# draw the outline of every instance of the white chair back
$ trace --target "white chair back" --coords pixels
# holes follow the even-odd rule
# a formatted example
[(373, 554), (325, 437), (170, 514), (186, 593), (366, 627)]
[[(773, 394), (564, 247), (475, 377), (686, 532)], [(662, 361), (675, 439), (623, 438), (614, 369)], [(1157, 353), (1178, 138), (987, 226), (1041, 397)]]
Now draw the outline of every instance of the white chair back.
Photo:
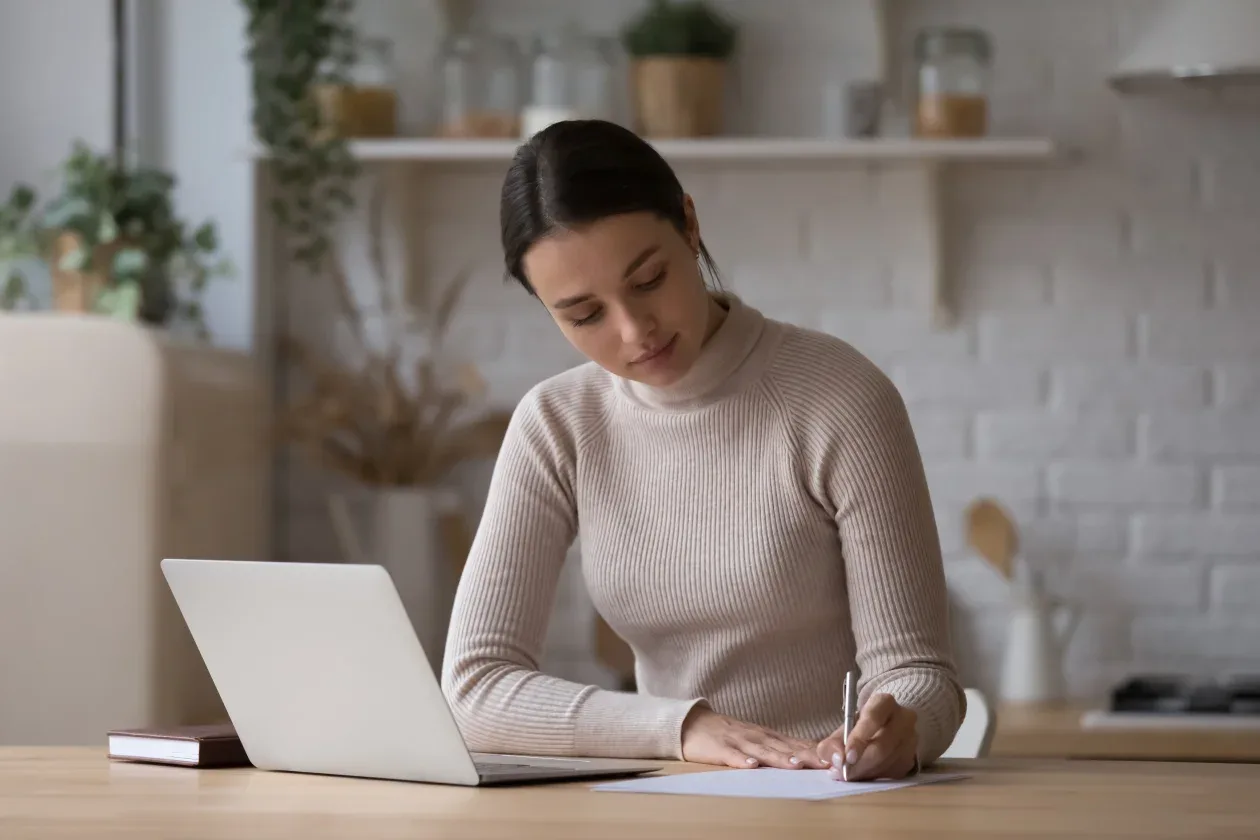
[(975, 688), (965, 688), (967, 707), (964, 719), (952, 743), (941, 757), (945, 759), (972, 758), (983, 758), (988, 754), (996, 724), (996, 715), (982, 692)]

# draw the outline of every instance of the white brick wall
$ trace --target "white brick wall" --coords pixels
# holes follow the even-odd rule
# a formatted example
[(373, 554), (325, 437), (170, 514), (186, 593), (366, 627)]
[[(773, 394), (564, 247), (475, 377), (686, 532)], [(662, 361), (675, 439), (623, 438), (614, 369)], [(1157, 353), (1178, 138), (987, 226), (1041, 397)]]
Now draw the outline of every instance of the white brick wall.
[(1206, 512), (1185, 513), (1149, 512), (1133, 516), (1134, 551), (1139, 555), (1147, 554), (1181, 556), (1223, 555), (1256, 559), (1257, 547), (1260, 543), (1260, 518), (1253, 515)]
[[(1049, 467), (1047, 477), (1050, 500), (1061, 507), (1086, 510), (1095, 505), (1099, 508), (1121, 506), (1136, 508), (1189, 508), (1203, 504), (1205, 496), (1202, 469), (1194, 465), (1121, 464), (1093, 461), (1056, 462)], [(1238, 492), (1230, 485), (1223, 485), (1232, 493)]]
[(1213, 568), (1211, 592), (1212, 604), (1223, 614), (1248, 614), (1254, 617), (1256, 604), (1260, 602), (1260, 566), (1222, 563)]
[(1207, 404), (1209, 376), (1203, 368), (1192, 366), (1157, 366), (1132, 361), (1111, 365), (1055, 365), (1051, 373), (1051, 405), (1057, 409), (1095, 410), (1099, 409), (1131, 413), (1156, 409), (1194, 410), (1203, 408)]
[(1142, 418), (1146, 455), (1155, 459), (1215, 458), (1220, 459), (1254, 459), (1260, 457), (1260, 410), (1227, 409), (1219, 411), (1211, 410), (1193, 414), (1152, 414)]
[(1106, 312), (1051, 311), (1034, 313), (980, 314), (980, 355), (983, 360), (1030, 361), (1044, 363), (1091, 361), (1109, 362), (1128, 358), (1132, 352), (1132, 325), (1124, 314)]
[(1213, 495), (1216, 503), (1222, 510), (1245, 509), (1260, 510), (1260, 466), (1228, 466), (1217, 468), (1214, 473)]
[(978, 446), (976, 454), (987, 460), (1000, 459), (1019, 460), (1023, 459), (1050, 460), (1081, 458), (1124, 458), (1133, 452), (1132, 420), (1116, 413), (1065, 413), (1042, 410), (1034, 412), (981, 413), (976, 420)]
[[(957, 326), (935, 332), (897, 282), (904, 260), (904, 181), (878, 171), (798, 164), (782, 171), (713, 165), (682, 167), (679, 174), (697, 198), (704, 233), (730, 287), (772, 315), (845, 337), (886, 368), (908, 402), (928, 469), (956, 612), (957, 642), (969, 681), (991, 687), (1003, 636), (1003, 587), (968, 551), (961, 532), (962, 509), (977, 494), (995, 495), (1017, 513), (1029, 562), (1045, 564), (1062, 595), (1082, 601), (1086, 613), (1068, 657), (1074, 691), (1096, 693), (1129, 669), (1159, 667), (1205, 673), (1260, 664), (1260, 357), (1260, 98), (1191, 97), (1182, 102), (1120, 98), (1105, 87), (1104, 75), (1154, 4), (1112, 0), (905, 0), (897, 6), (903, 44), (916, 26), (933, 23), (976, 24), (989, 28), (997, 43), (993, 119), (997, 133), (1047, 134), (1076, 147), (1080, 155), (1052, 164), (959, 167), (946, 178), (947, 252), (961, 310)], [(484, 370), (496, 400), (509, 405), (534, 382), (578, 360), (534, 301), (501, 283), (496, 225), (498, 172), (469, 166), (452, 172), (425, 171), (414, 182), (426, 268), (447, 274), (464, 265), (479, 272), (456, 334)], [(589, 658), (578, 640), (591, 620), (578, 575), (566, 578), (549, 664), (564, 674), (591, 675)], [(753, 67), (743, 67), (740, 124), (757, 123), (765, 133), (791, 133), (790, 117), (809, 127), (818, 105), (798, 91), (792, 110), (758, 108), (771, 98)], [(825, 63), (826, 39), (813, 39), (797, 58), (812, 67)], [(822, 7), (797, 3), (806, 24)], [(762, 39), (756, 61), (774, 47)], [(728, 3), (737, 13), (756, 4)]]
[[(1215, 392), (1217, 404), (1223, 407), (1260, 408), (1260, 369), (1253, 362), (1250, 367), (1242, 365), (1221, 365), (1216, 367), (1215, 384)], [(1260, 286), (1260, 281), (1256, 285)]]

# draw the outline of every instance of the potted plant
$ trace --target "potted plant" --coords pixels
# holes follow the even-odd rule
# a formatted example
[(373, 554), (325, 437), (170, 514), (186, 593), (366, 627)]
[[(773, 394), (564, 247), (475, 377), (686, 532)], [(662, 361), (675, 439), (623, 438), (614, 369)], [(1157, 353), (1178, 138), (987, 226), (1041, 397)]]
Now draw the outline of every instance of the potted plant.
[(726, 69), (737, 42), (737, 27), (717, 13), (702, 0), (651, 0), (649, 7), (622, 30), (622, 41), (631, 58), (631, 70), (637, 130), (648, 137), (698, 137), (715, 135), (721, 132), (724, 116), (723, 106)]
[(194, 228), (176, 216), (171, 194), (176, 181), (170, 174), (154, 168), (128, 168), (111, 155), (98, 154), (85, 144), (77, 141), (60, 169), (60, 192), (40, 207), (36, 189), (20, 183), (0, 210), (0, 263), (8, 266), (2, 294), (4, 309), (35, 304), (30, 282), (20, 265), (24, 259), (46, 263), (50, 275), (52, 307), (62, 311), (101, 313), (158, 326), (187, 323), (205, 337), (200, 296), (210, 278), (232, 274), (231, 262), (219, 256), (216, 227), (208, 221)]
[(271, 165), (274, 186), (269, 206), (292, 260), (308, 275), (319, 275), (331, 254), (338, 219), (355, 205), (353, 189), (361, 170), (347, 137), (330, 125), (327, 107), (321, 108), (321, 91), (342, 89), (351, 81), (351, 69), (358, 59), (360, 37), (353, 24), (355, 0), (302, 0), (296, 3), (273, 0), (239, 0), (246, 12), (247, 58), (250, 64), (252, 94), (251, 123)]

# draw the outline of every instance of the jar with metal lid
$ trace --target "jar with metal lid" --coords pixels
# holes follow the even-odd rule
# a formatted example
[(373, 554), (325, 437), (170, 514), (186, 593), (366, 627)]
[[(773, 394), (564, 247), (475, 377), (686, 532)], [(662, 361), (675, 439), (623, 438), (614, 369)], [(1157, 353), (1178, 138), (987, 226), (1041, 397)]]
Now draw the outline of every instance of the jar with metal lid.
[(450, 138), (514, 138), (519, 135), (520, 115), (523, 96), (523, 64), (519, 49), (514, 41), (503, 36), (482, 32), (467, 32), (454, 35), (445, 45), (440, 58), (440, 74), (442, 82), (442, 120), (437, 134)]
[(932, 28), (919, 32), (915, 42), (916, 84), (915, 132), (919, 137), (936, 138), (971, 138), (984, 136), (988, 131), (988, 103), (992, 54), (990, 37), (982, 30), (967, 28)]

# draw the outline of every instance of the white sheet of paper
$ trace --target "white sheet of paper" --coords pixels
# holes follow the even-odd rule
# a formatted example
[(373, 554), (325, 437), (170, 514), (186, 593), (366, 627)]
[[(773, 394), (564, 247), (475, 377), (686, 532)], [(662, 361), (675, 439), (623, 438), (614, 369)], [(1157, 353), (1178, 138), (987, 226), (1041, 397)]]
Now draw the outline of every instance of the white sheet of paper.
[(968, 778), (966, 774), (952, 773), (923, 773), (907, 779), (892, 781), (845, 782), (832, 779), (826, 770), (788, 770), (773, 768), (759, 768), (747, 770), (724, 770), (646, 777), (596, 785), (591, 789), (598, 791), (739, 797), (820, 800), (893, 790), (927, 784)]

